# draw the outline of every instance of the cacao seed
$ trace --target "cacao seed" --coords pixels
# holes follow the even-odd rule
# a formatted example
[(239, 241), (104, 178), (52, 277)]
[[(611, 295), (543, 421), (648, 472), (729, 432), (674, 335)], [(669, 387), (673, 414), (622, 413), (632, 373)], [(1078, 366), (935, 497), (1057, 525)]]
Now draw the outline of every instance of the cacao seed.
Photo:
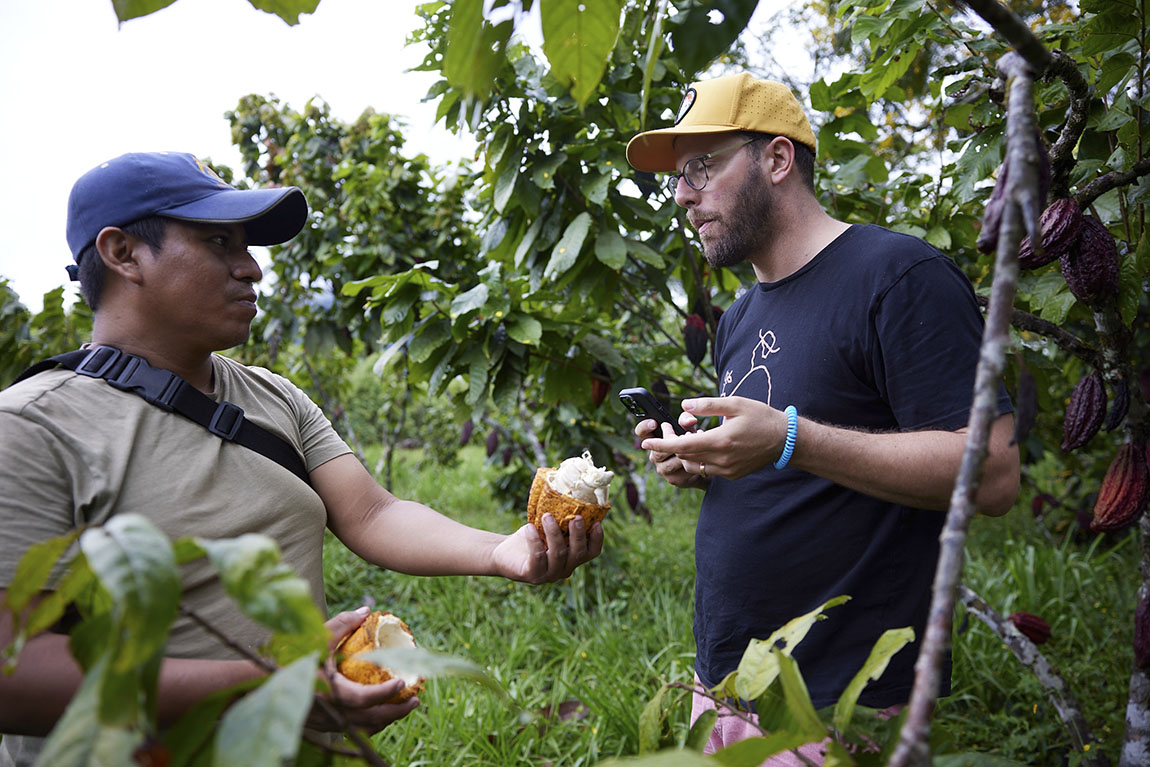
[(1112, 383), (1112, 389), (1114, 394), (1106, 420), (1103, 427), (1104, 431), (1111, 432), (1121, 424), (1127, 414), (1129, 406), (1129, 386), (1125, 377), (1119, 376)]
[(1096, 370), (1083, 378), (1072, 392), (1064, 420), (1064, 434), (1061, 448), (1064, 452), (1074, 450), (1084, 445), (1099, 431), (1106, 413), (1107, 398), (1101, 374)]
[(1027, 612), (1015, 612), (1008, 617), (1018, 630), (1026, 636), (1035, 644), (1044, 644), (1051, 637), (1051, 630), (1047, 622), (1038, 616)]
[(1119, 449), (1106, 471), (1093, 512), (1091, 530), (1102, 532), (1120, 529), (1136, 521), (1143, 512), (1147, 498), (1147, 489), (1150, 482), (1150, 472), (1147, 467), (1144, 448), (1140, 443), (1126, 442)]
[(686, 354), (690, 362), (696, 367), (700, 365), (706, 355), (708, 335), (703, 319), (697, 314), (692, 314), (687, 317), (683, 330)]
[(1115, 240), (1101, 220), (1089, 215), (1083, 215), (1077, 241), (1060, 259), (1061, 271), (1073, 295), (1080, 301), (1092, 307), (1105, 298), (1117, 295), (1119, 275), (1119, 258)]
[(1041, 249), (1036, 251), (1029, 236), (1023, 238), (1019, 252), (1019, 267), (1023, 269), (1033, 269), (1047, 264), (1067, 253), (1077, 239), (1083, 216), (1078, 204), (1073, 198), (1060, 198), (1047, 207), (1040, 219), (1041, 233)]
[(1135, 613), (1134, 639), (1133, 644), (1135, 666), (1140, 669), (1150, 669), (1150, 593), (1140, 601)]

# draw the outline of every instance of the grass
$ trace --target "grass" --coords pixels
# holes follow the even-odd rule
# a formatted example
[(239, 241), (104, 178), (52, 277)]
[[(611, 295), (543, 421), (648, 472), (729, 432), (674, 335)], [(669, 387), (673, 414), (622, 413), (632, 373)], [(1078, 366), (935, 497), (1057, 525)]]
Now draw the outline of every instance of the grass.
[[(575, 767), (638, 751), (638, 713), (664, 682), (691, 680), (694, 652), (691, 630), (694, 573), (693, 538), (699, 495), (675, 492), (653, 477), (648, 497), (655, 525), (633, 518), (621, 497), (605, 522), (607, 545), (603, 555), (564, 583), (535, 587), (494, 578), (420, 578), (400, 575), (365, 564), (329, 537), (325, 552), (325, 573), (330, 610), (350, 609), (367, 601), (404, 617), (423, 646), (478, 662), (511, 694), (509, 703), (473, 683), (455, 679), (430, 680), (419, 710), (375, 737), (379, 750), (396, 767), (423, 765), (559, 765)], [(1097, 746), (1117, 762), (1131, 658), (1131, 625), (1138, 581), (1138, 551), (1132, 536), (1079, 540), (1071, 527), (1049, 540), (1028, 512), (1028, 497), (1007, 518), (975, 520), (969, 542), (965, 581), (1003, 615), (1022, 609), (1043, 616), (1052, 626), (1052, 639), (1040, 649), (1065, 677), (1099, 739)], [(977, 749), (1034, 764), (1074, 764), (1065, 732), (1038, 682), (979, 620), (964, 621), (961, 607), (955, 622), (953, 693), (939, 704), (934, 727), (939, 752)], [(481, 448), (468, 448), (458, 466), (443, 470), (414, 451), (402, 453), (394, 470), (396, 494), (419, 500), (467, 524), (503, 532), (513, 531), (524, 518), (499, 511), (487, 495)], [(685, 737), (688, 705), (675, 708), (671, 726)], [(584, 711), (571, 718), (546, 715), (576, 701)]]

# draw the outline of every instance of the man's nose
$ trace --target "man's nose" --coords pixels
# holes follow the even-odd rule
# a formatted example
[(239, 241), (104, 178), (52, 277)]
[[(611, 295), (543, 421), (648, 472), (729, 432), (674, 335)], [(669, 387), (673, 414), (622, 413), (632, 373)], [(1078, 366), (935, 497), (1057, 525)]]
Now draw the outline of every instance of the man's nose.
[(232, 268), (232, 273), (235, 278), (241, 281), (257, 282), (262, 279), (262, 270), (256, 260), (249, 251), (245, 250), (243, 253), (237, 256)]
[(698, 203), (698, 191), (691, 187), (687, 182), (684, 176), (679, 176), (674, 189), (674, 197), (675, 201), (680, 207), (687, 208), (692, 207)]

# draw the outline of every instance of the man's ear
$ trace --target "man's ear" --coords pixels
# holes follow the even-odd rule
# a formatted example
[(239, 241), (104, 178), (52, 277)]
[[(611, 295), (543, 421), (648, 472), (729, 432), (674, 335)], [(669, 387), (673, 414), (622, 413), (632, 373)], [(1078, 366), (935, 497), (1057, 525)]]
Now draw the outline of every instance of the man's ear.
[(139, 259), (141, 255), (141, 249), (148, 248), (147, 244), (116, 227), (105, 227), (98, 233), (95, 243), (99, 256), (109, 271), (130, 282), (139, 283), (142, 279), (140, 271)]
[(764, 151), (763, 164), (772, 183), (778, 185), (795, 171), (795, 148), (791, 140), (784, 136), (776, 136), (768, 145)]

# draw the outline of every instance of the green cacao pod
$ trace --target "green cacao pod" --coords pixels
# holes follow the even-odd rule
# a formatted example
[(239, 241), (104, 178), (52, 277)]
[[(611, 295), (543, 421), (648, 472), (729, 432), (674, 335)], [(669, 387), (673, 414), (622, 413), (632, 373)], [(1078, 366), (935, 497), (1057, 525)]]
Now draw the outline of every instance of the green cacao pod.
[(1062, 451), (1074, 450), (1084, 445), (1099, 431), (1106, 414), (1107, 396), (1101, 374), (1096, 370), (1083, 378), (1075, 388), (1071, 395), (1064, 419)]
[(1019, 252), (1019, 267), (1023, 269), (1034, 269), (1060, 258), (1070, 250), (1077, 240), (1083, 217), (1078, 203), (1073, 198), (1060, 198), (1051, 203), (1043, 213), (1040, 219), (1041, 233), (1041, 249), (1036, 252), (1029, 236), (1023, 238)]
[(1117, 530), (1132, 524), (1140, 517), (1146, 504), (1150, 473), (1147, 467), (1144, 447), (1140, 443), (1126, 442), (1119, 449), (1106, 472), (1094, 507), (1091, 529), (1098, 532)]
[(1060, 259), (1061, 271), (1073, 295), (1080, 301), (1091, 307), (1104, 298), (1117, 295), (1119, 275), (1119, 259), (1115, 240), (1102, 222), (1090, 215), (1084, 215), (1077, 239), (1074, 244)]

